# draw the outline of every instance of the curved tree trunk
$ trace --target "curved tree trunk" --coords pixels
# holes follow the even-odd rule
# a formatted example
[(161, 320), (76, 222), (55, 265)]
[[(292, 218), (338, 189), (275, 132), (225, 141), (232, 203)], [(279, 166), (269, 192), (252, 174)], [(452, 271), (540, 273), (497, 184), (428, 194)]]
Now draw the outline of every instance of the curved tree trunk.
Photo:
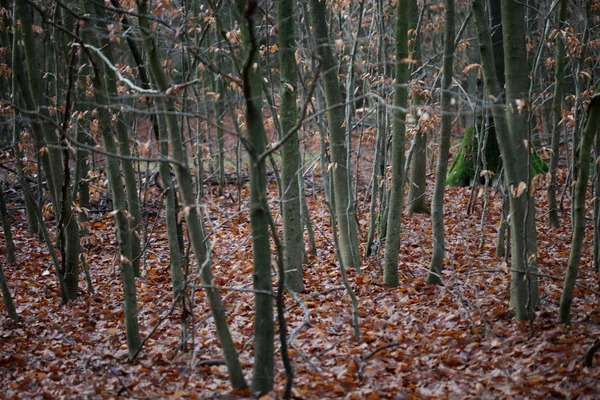
[[(578, 164), (578, 174), (575, 186), (575, 191), (573, 222), (574, 226), (567, 270), (561, 295), (559, 315), (561, 323), (570, 324), (571, 320), (571, 307), (573, 299), (573, 292), (581, 258), (581, 254), (585, 232), (585, 202), (589, 176), (591, 156), (591, 148), (597, 131), (600, 126), (600, 94), (596, 94), (592, 99), (589, 108), (589, 112), (581, 141)], [(600, 89), (600, 85), (597, 85), (596, 92)]]

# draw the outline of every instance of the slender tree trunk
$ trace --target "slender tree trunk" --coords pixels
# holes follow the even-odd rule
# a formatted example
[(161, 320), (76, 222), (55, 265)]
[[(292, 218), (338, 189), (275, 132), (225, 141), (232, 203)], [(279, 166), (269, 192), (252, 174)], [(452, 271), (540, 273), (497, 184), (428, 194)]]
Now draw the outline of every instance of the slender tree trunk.
[[(129, 227), (130, 241), (130, 254), (129, 259), (131, 260), (135, 276), (138, 277), (140, 273), (140, 260), (141, 216), (137, 186), (134, 168), (131, 159), (124, 158), (119, 162), (123, 171), (126, 191), (127, 209), (130, 215)], [(113, 61), (113, 44), (110, 40), (110, 36), (106, 23), (105, 6), (95, 3), (95, 13), (99, 17), (96, 25), (101, 31), (100, 37), (104, 38), (100, 42), (103, 52), (108, 60)], [(125, 157), (130, 157), (131, 153), (129, 143), (129, 138), (128, 129), (124, 120), (125, 115), (116, 115), (116, 121), (115, 123), (119, 154)], [(104, 68), (106, 89), (110, 95), (117, 96), (116, 73), (110, 68)]]
[(217, 136), (217, 159), (218, 169), (217, 173), (218, 191), (219, 196), (224, 195), (225, 179), (225, 154), (224, 145), (225, 143), (223, 134), (223, 114), (224, 116), (223, 104), (225, 93), (225, 85), (222, 79), (219, 79), (217, 83), (218, 97), (215, 102), (214, 105)]
[[(170, 261), (171, 276), (173, 287), (173, 300), (181, 299), (184, 286), (183, 270), (182, 272), (184, 248), (181, 223), (177, 219), (178, 211), (178, 205), (175, 186), (174, 182), (171, 176), (171, 169), (167, 161), (162, 161), (159, 165), (159, 173), (164, 186), (164, 194), (166, 197), (166, 213), (165, 217), (167, 228), (167, 233)], [(151, 119), (156, 140), (159, 145), (160, 157), (168, 157), (168, 137), (166, 124), (163, 116), (159, 115)], [(127, 41), (129, 49), (136, 63), (139, 73), (139, 77), (143, 87), (149, 89), (150, 87), (150, 80), (145, 63), (136, 42), (132, 39), (130, 35), (127, 35)], [(112, 5), (117, 8), (121, 8), (118, 0), (111, 0)], [(122, 23), (126, 25), (129, 23), (127, 19), (124, 15)]]
[(393, 129), (391, 162), (392, 174), (391, 191), (389, 201), (389, 209), (387, 219), (386, 242), (384, 257), (384, 273), (383, 278), (384, 284), (390, 287), (396, 287), (398, 283), (398, 258), (400, 243), (400, 231), (403, 207), (404, 189), (405, 139), (405, 126), (407, 99), (408, 63), (403, 61), (408, 58), (408, 45), (407, 41), (409, 0), (397, 0), (396, 41), (396, 48), (395, 52), (396, 60), (395, 88), (393, 118)]
[[(117, 233), (117, 239), (119, 246), (119, 263), (123, 288), (124, 304), (124, 315), (129, 357), (131, 361), (141, 344), (138, 322), (136, 286), (131, 256), (131, 248), (129, 226), (129, 215), (127, 208), (125, 189), (121, 177), (121, 165), (117, 155), (117, 146), (111, 120), (111, 116), (108, 110), (109, 101), (107, 97), (108, 90), (105, 78), (107, 73), (104, 62), (100, 57), (96, 57), (94, 62), (93, 81), (95, 99), (99, 105), (97, 119), (92, 123), (96, 123), (103, 139), (104, 151), (114, 156), (106, 156), (106, 171), (112, 196), (113, 210)], [(82, 35), (87, 43), (93, 43), (94, 33), (91, 26), (85, 26)], [(84, 4), (84, 10), (89, 11), (90, 4)]]
[(360, 259), (358, 245), (357, 227), (353, 203), (351, 197), (352, 191), (348, 189), (351, 185), (347, 167), (347, 149), (350, 145), (346, 140), (344, 129), (344, 116), (343, 103), (339, 81), (338, 67), (333, 57), (326, 19), (326, 5), (324, 1), (316, 0), (310, 0), (310, 12), (316, 51), (320, 58), (321, 76), (326, 100), (330, 140), (333, 175), (333, 181), (335, 201), (335, 209), (340, 239), (340, 252), (343, 258), (343, 264), (347, 267), (353, 267), (360, 271)]
[[(530, 136), (528, 130), (529, 106), (526, 102), (529, 83), (529, 70), (527, 61), (526, 42), (527, 38), (525, 18), (526, 4), (512, 0), (501, 0), (502, 11), (505, 73), (506, 79), (506, 116), (516, 158), (516, 180), (512, 182), (508, 180), (510, 196), (512, 253), (511, 306), (516, 309), (517, 320), (533, 320), (533, 307), (539, 306), (539, 298), (537, 268), (537, 243), (535, 219), (534, 197), (528, 190), (532, 172), (531, 161)], [(527, 190), (519, 190), (524, 184)]]
[[(578, 164), (578, 174), (575, 186), (575, 190), (573, 223), (574, 227), (573, 231), (568, 264), (560, 301), (560, 322), (564, 324), (570, 324), (571, 320), (571, 307), (573, 299), (573, 293), (580, 262), (586, 223), (585, 216), (585, 203), (589, 176), (591, 156), (591, 147), (599, 127), (600, 127), (600, 94), (596, 94), (593, 98), (589, 106), (589, 112), (581, 141)], [(600, 90), (600, 84), (596, 88), (596, 93)]]
[[(373, 183), (371, 196), (370, 213), (370, 221), (366, 252), (367, 256), (378, 255), (381, 243), (384, 235), (380, 234), (386, 231), (383, 229), (384, 221), (383, 217), (384, 211), (385, 180), (387, 129), (387, 114), (386, 105), (381, 100), (377, 104), (376, 124), (377, 130), (375, 156), (372, 177)], [(387, 41), (385, 38), (385, 18), (382, 1), (378, 1), (377, 8), (377, 26), (378, 34), (377, 38), (378, 54), (378, 67), (382, 72), (382, 76), (386, 77), (388, 59), (387, 54)], [(381, 97), (385, 97), (385, 88), (384, 81), (379, 81), (377, 89)], [(378, 229), (377, 242), (375, 242), (375, 231)], [(379, 199), (379, 210), (375, 209)]]
[(257, 292), (255, 296), (254, 345), (254, 358), (252, 391), (261, 395), (268, 393), (273, 390), (274, 358), (274, 345), (273, 303), (271, 273), (271, 253), (268, 233), (269, 227), (269, 208), (266, 198), (266, 179), (265, 158), (261, 156), (266, 148), (266, 136), (262, 114), (262, 78), (254, 66), (258, 61), (258, 46), (254, 30), (254, 14), (259, 6), (256, 0), (249, 0), (238, 3), (238, 12), (244, 18), (239, 20), (245, 57), (245, 63), (242, 68), (243, 91), (246, 108), (247, 140), (247, 149), (250, 155), (250, 220), (252, 233), (254, 262), (253, 272), (254, 288)]
[[(174, 301), (182, 300), (184, 284), (183, 268), (183, 255), (180, 231), (181, 227), (177, 220), (178, 208), (175, 184), (171, 176), (171, 169), (167, 161), (162, 161), (159, 166), (159, 172), (164, 185), (166, 200), (166, 213), (165, 217), (166, 221), (170, 262), (171, 276), (173, 287), (173, 297)], [(160, 143), (160, 153), (162, 157), (168, 157), (168, 139), (166, 126), (163, 115), (158, 115), (154, 123), (154, 128), (157, 141)]]
[(6, 258), (7, 263), (16, 263), (15, 252), (15, 246), (12, 235), (11, 226), (8, 217), (8, 213), (5, 200), (3, 184), (0, 184), (0, 217), (4, 233), (5, 242)]
[(441, 275), (445, 254), (444, 221), (444, 195), (446, 176), (448, 166), (449, 150), (453, 116), (451, 112), (451, 91), (453, 72), (455, 27), (454, 22), (454, 0), (445, 0), (445, 23), (443, 75), (441, 101), (441, 128), (434, 191), (432, 201), (432, 215), (433, 253), (427, 281), (432, 284), (442, 284)]
[[(561, 113), (564, 88), (565, 69), (567, 64), (566, 50), (562, 35), (559, 31), (556, 37), (556, 60), (555, 79), (554, 94), (552, 104), (552, 116), (553, 120), (551, 145), (550, 174), (550, 183), (548, 187), (549, 225), (552, 228), (559, 228), (558, 208), (556, 196), (557, 179), (556, 175), (559, 157), (560, 135), (562, 127), (559, 124), (562, 118)], [(568, 0), (560, 0), (558, 15), (558, 25), (560, 30), (565, 27), (568, 9)]]
[[(62, 262), (62, 273), (64, 278), (66, 297), (70, 300), (76, 300), (78, 295), (79, 257), (79, 227), (73, 211), (71, 192), (70, 188), (63, 186), (65, 175), (70, 172), (63, 169), (63, 160), (57, 136), (52, 128), (43, 123), (33, 123), (32, 127), (38, 152), (42, 161), (42, 166), (46, 176), (58, 221), (63, 221), (65, 226), (58, 226), (59, 234), (64, 231), (64, 243), (60, 243), (65, 249)], [(39, 55), (36, 50), (31, 19), (24, 0), (15, 1), (16, 9), (16, 14), (20, 18), (22, 39), (27, 67), (29, 85), (17, 77), (26, 107), (49, 118), (45, 104), (41, 73), (38, 65)]]
[[(282, 148), (282, 191), (281, 195), (283, 206), (284, 264), (286, 275), (286, 281), (294, 291), (299, 292), (304, 290), (302, 271), (302, 257), (304, 250), (304, 243), (301, 217), (300, 190), (298, 184), (298, 175), (301, 170), (299, 145), (297, 132), (287, 139)], [(297, 119), (296, 94), (295, 29), (294, 0), (279, 0), (278, 6), (279, 45), (280, 57), (280, 120), (283, 137), (294, 128)]]
[(2, 295), (3, 301), (9, 317), (15, 322), (19, 320), (18, 315), (11, 296), (7, 283), (4, 272), (4, 266), (0, 264), (0, 288)]
[[(12, 38), (8, 33), (6, 28), (5, 32), (0, 32), (0, 44), (8, 51), (4, 58), (10, 61), (11, 68), (13, 72), (11, 75), (11, 84), (12, 100), (15, 104), (19, 104), (17, 76), (20, 75), (23, 81), (23, 71), (19, 71), (21, 68), (15, 69), (13, 66), (18, 64), (17, 35), (13, 34)], [(23, 155), (20, 138), (19, 126), (15, 117), (12, 124), (12, 146), (15, 158), (17, 174), (21, 187), (29, 184), (22, 164)], [(24, 195), (24, 202), (26, 211), (28, 232), (38, 234), (40, 230), (35, 214), (34, 208), (37, 205)], [(6, 27), (12, 26), (12, 21), (8, 18), (9, 14), (5, 13), (2, 19)], [(0, 6), (5, 7), (10, 6), (3, 0)]]
[[(529, 149), (525, 147), (522, 136), (523, 132), (510, 131), (507, 114), (517, 112), (514, 105), (516, 99), (512, 96), (510, 107), (505, 107), (502, 98), (502, 91), (497, 79), (492, 41), (483, 0), (473, 0), (472, 3), (480, 49), (483, 74), (497, 134), (497, 138), (504, 164), (505, 177), (509, 190), (510, 209), (513, 213), (510, 222), (512, 242), (511, 306), (515, 308), (517, 320), (527, 320), (533, 318), (533, 308), (539, 300), (537, 289), (536, 253), (530, 251), (536, 247), (535, 230), (532, 238), (529, 234), (528, 228), (534, 223), (532, 198), (526, 193), (528, 187), (529, 175), (528, 163)], [(518, 24), (518, 17), (510, 15), (506, 19), (510, 21), (515, 17)]]
[[(185, 158), (181, 132), (176, 116), (175, 104), (171, 98), (167, 96), (162, 99), (165, 110), (165, 116), (173, 157), (177, 162), (175, 170), (179, 185), (191, 245), (196, 255), (197, 269), (202, 275), (202, 279), (205, 285), (211, 285), (213, 277), (210, 261), (207, 257), (200, 217), (192, 186), (192, 178)], [(234, 343), (226, 323), (226, 317), (223, 304), (216, 288), (205, 286), (206, 297), (212, 311), (218, 338), (221, 345), (233, 388), (237, 390), (245, 389), (247, 387)], [(155, 83), (160, 91), (165, 92), (169, 87), (167, 77), (163, 69), (147, 15), (148, 11), (148, 0), (137, 0), (136, 2), (144, 43), (148, 58), (148, 64)]]
[[(410, 165), (410, 173), (408, 182), (409, 186), (405, 214), (419, 213), (428, 213), (430, 212), (425, 195), (426, 191), (426, 169), (427, 147), (427, 129), (417, 129), (416, 133), (413, 156)], [(412, 53), (412, 57), (415, 63), (413, 66), (418, 66), (421, 62), (421, 48), (420, 34), (418, 30), (419, 8), (416, 0), (410, 0), (410, 29), (415, 30), (415, 35)], [(419, 108), (423, 102), (422, 95), (415, 91), (412, 95), (412, 113), (417, 122), (419, 118)]]

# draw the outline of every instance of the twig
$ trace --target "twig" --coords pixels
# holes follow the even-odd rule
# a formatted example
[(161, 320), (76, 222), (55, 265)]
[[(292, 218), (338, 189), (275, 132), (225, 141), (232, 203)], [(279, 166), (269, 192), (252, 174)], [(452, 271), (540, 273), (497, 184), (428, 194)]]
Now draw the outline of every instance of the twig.
[(151, 336), (155, 333), (158, 328), (167, 317), (172, 314), (179, 300), (179, 295), (172, 304), (169, 310), (164, 314), (160, 317), (152, 329), (146, 337), (142, 341), (140, 345), (133, 355), (130, 357), (129, 362), (132, 363), (137, 357), (144, 345)]
[(586, 353), (585, 358), (584, 365), (587, 367), (592, 367), (593, 365), (593, 361), (594, 355), (600, 346), (600, 338), (597, 338), (592, 345), (591, 345)]
[(364, 374), (363, 374), (365, 366), (367, 361), (372, 358), (379, 353), (379, 352), (387, 349), (401, 346), (403, 344), (400, 342), (394, 342), (386, 345), (381, 346), (377, 348), (365, 356), (361, 358), (360, 363), (361, 361), (361, 364), (358, 371), (358, 376), (360, 380), (364, 379)]

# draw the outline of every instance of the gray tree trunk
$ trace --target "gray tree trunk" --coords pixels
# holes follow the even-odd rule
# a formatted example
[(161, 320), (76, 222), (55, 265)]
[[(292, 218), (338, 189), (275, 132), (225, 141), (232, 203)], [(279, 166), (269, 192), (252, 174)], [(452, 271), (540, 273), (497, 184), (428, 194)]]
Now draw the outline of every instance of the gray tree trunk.
[[(166, 213), (165, 217), (166, 221), (168, 245), (169, 249), (171, 277), (173, 286), (173, 300), (181, 299), (184, 286), (184, 280), (182, 268), (183, 264), (183, 260), (184, 246), (182, 242), (182, 230), (181, 223), (177, 220), (178, 206), (175, 185), (171, 175), (171, 169), (167, 161), (162, 161), (159, 165), (159, 172), (165, 189), (166, 205)], [(159, 144), (160, 157), (168, 158), (168, 137), (166, 125), (164, 118), (160, 115), (152, 119), (153, 127), (156, 140)], [(144, 88), (150, 89), (150, 79), (147, 72), (146, 66), (135, 40), (128, 34), (127, 41), (129, 48), (138, 68), (140, 80)], [(112, 5), (117, 8), (121, 8), (118, 0), (111, 0)], [(127, 25), (128, 23), (126, 16), (123, 16), (123, 24)]]
[(273, 390), (274, 361), (274, 345), (273, 302), (271, 272), (271, 254), (269, 236), (269, 224), (270, 212), (266, 197), (266, 178), (265, 159), (262, 155), (266, 148), (266, 136), (262, 113), (262, 79), (258, 71), (254, 66), (258, 61), (258, 46), (254, 30), (254, 14), (258, 7), (257, 0), (247, 0), (238, 3), (238, 12), (244, 19), (238, 18), (241, 29), (245, 63), (242, 68), (243, 91), (246, 109), (247, 139), (246, 146), (250, 156), (250, 220), (252, 233), (254, 262), (253, 273), (254, 288), (257, 292), (255, 296), (254, 345), (254, 357), (252, 391), (262, 396)]
[[(512, 261), (511, 294), (510, 304), (516, 311), (516, 320), (530, 320), (534, 319), (533, 308), (539, 305), (539, 297), (537, 267), (537, 237), (535, 222), (534, 196), (528, 189), (532, 174), (530, 140), (528, 129), (529, 107), (525, 102), (528, 97), (527, 92), (529, 85), (529, 68), (527, 60), (526, 42), (527, 38), (525, 15), (526, 11), (526, 4), (512, 0), (501, 0), (502, 11), (505, 73), (506, 79), (506, 113), (516, 164), (515, 181), (508, 179), (511, 216)], [(521, 192), (518, 187), (524, 184), (528, 188)]]
[[(113, 214), (116, 226), (120, 257), (119, 262), (123, 288), (124, 304), (124, 313), (129, 359), (133, 358), (141, 344), (138, 322), (136, 286), (133, 265), (131, 259), (131, 249), (129, 225), (129, 215), (127, 208), (125, 189), (121, 176), (121, 166), (117, 154), (117, 146), (111, 120), (111, 116), (108, 110), (109, 101), (106, 94), (110, 92), (107, 87), (105, 63), (99, 57), (95, 57), (93, 69), (93, 82), (95, 99), (99, 105), (97, 117), (97, 123), (103, 139), (104, 150), (111, 155), (106, 158), (106, 171), (112, 196)], [(88, 44), (94, 43), (94, 33), (92, 26), (85, 26), (82, 35)], [(85, 10), (92, 13), (97, 10), (89, 10), (90, 4), (83, 4)]]
[(442, 284), (441, 275), (445, 254), (444, 221), (444, 196), (446, 176), (447, 172), (453, 115), (451, 111), (451, 91), (453, 72), (455, 27), (454, 22), (454, 0), (445, 0), (445, 20), (443, 73), (441, 101), (441, 120), (440, 143), (438, 150), (438, 155), (434, 191), (432, 201), (431, 215), (433, 242), (433, 252), (427, 282), (433, 284)]
[(333, 57), (326, 18), (326, 5), (324, 1), (316, 0), (310, 0), (310, 14), (316, 51), (320, 59), (321, 75), (326, 101), (331, 151), (336, 218), (338, 223), (340, 250), (343, 260), (343, 264), (347, 267), (353, 267), (360, 271), (360, 259), (358, 245), (357, 226), (352, 198), (351, 184), (347, 179), (350, 179), (347, 169), (347, 149), (351, 143), (347, 143), (344, 128), (344, 112), (338, 73), (338, 67)]
[(15, 252), (15, 246), (12, 235), (11, 226), (8, 217), (8, 213), (5, 200), (3, 183), (0, 182), (0, 217), (4, 233), (5, 242), (6, 258), (7, 263), (16, 263)]
[[(59, 221), (64, 221), (64, 226), (58, 226), (59, 231), (64, 230), (64, 246), (65, 250), (62, 269), (65, 286), (66, 296), (69, 300), (75, 300), (78, 296), (79, 256), (79, 227), (73, 211), (72, 204), (71, 190), (67, 187), (63, 187), (64, 175), (63, 164), (58, 138), (53, 129), (46, 124), (34, 122), (31, 126), (44, 173), (46, 175), (55, 212)], [(27, 66), (28, 78), (28, 85), (21, 79), (17, 78), (23, 99), (28, 109), (39, 113), (49, 118), (45, 102), (41, 73), (38, 65), (39, 57), (36, 49), (30, 13), (23, 0), (15, 1), (16, 11), (21, 23), (21, 32)]]
[[(581, 141), (578, 164), (578, 174), (575, 186), (575, 192), (573, 222), (574, 229), (573, 230), (569, 259), (560, 301), (560, 311), (559, 309), (560, 322), (564, 324), (570, 324), (571, 320), (571, 307), (573, 299), (573, 293), (580, 262), (586, 223), (585, 216), (585, 204), (589, 175), (591, 159), (591, 148), (597, 131), (600, 125), (600, 94), (599, 94), (595, 94), (590, 103), (589, 108), (589, 112)], [(597, 85), (596, 92), (600, 89), (600, 85)]]
[[(415, 136), (414, 152), (410, 164), (410, 171), (408, 183), (409, 187), (407, 197), (407, 202), (405, 212), (406, 214), (421, 213), (429, 213), (430, 211), (425, 195), (426, 191), (426, 170), (427, 148), (427, 129), (417, 129)], [(417, 31), (418, 27), (419, 12), (419, 8), (416, 0), (410, 0), (410, 18), (409, 23), (410, 29)], [(417, 66), (421, 64), (421, 48), (420, 34), (417, 32), (414, 38), (414, 42), (412, 52), (412, 57)], [(419, 108), (423, 102), (422, 96), (418, 92), (413, 92), (412, 99), (412, 110), (415, 120), (418, 121), (419, 115)]]
[(386, 243), (383, 262), (384, 268), (383, 281), (386, 286), (393, 287), (398, 286), (398, 259), (400, 243), (400, 232), (404, 198), (405, 133), (406, 129), (405, 125), (407, 102), (408, 63), (402, 61), (408, 58), (408, 45), (407, 40), (409, 5), (409, 0), (397, 0), (396, 41), (396, 48), (395, 52), (396, 60), (395, 88), (393, 118), (393, 131), (391, 157), (392, 174), (391, 191), (389, 201), (389, 209), (387, 219)]
[[(298, 176), (301, 170), (298, 136), (296, 132), (289, 137), (282, 146), (282, 191), (281, 195), (282, 201), (284, 245), (284, 266), (286, 273), (286, 282), (294, 291), (299, 292), (304, 290), (302, 271), (302, 262), (304, 250), (303, 229), (302, 229), (299, 181)], [(293, 0), (279, 0), (278, 5), (279, 43), (280, 61), (280, 120), (282, 135), (286, 136), (294, 127), (297, 117), (296, 100), (295, 23)]]
[[(565, 69), (567, 65), (568, 60), (566, 56), (566, 50), (562, 35), (560, 33), (555, 37), (556, 53), (555, 57), (556, 61), (554, 94), (552, 104), (552, 134), (551, 141), (550, 176), (550, 183), (548, 187), (549, 227), (554, 228), (559, 228), (559, 223), (558, 208), (556, 196), (557, 180), (556, 174), (558, 165), (560, 140), (562, 127), (558, 125), (562, 118), (561, 113), (564, 88)], [(566, 23), (568, 8), (568, 0), (560, 0), (558, 12), (558, 29), (562, 30)]]
[(0, 265), (0, 288), (2, 295), (3, 301), (8, 314), (11, 319), (16, 322), (19, 318), (10, 293), (4, 273), (3, 266), (4, 265)]
[[(528, 195), (529, 169), (528, 163), (529, 151), (524, 142), (523, 131), (510, 130), (507, 113), (514, 117), (515, 110), (515, 91), (511, 92), (511, 105), (507, 108), (502, 100), (502, 91), (497, 79), (492, 41), (487, 17), (483, 0), (473, 0), (472, 3), (480, 49), (483, 74), (497, 134), (497, 138), (504, 164), (505, 180), (509, 190), (510, 209), (513, 213), (510, 222), (512, 243), (511, 290), (511, 306), (515, 308), (517, 320), (527, 320), (533, 318), (533, 308), (538, 302), (536, 250), (536, 244), (533, 208), (533, 198)], [(505, 30), (513, 34), (514, 25), (520, 21), (519, 15), (506, 15), (507, 20), (512, 22), (505, 25)], [(513, 75), (507, 74), (507, 82), (514, 79)], [(512, 59), (513, 51), (507, 51)], [(529, 232), (533, 226), (533, 237)], [(511, 66), (510, 72), (514, 73), (514, 67)], [(512, 46), (507, 44), (505, 50)], [(512, 28), (506, 29), (509, 24)]]
[[(138, 193), (135, 173), (132, 161), (126, 158), (122, 158), (120, 163), (123, 171), (126, 191), (127, 207), (130, 217), (129, 226), (130, 242), (130, 257), (135, 275), (139, 276), (140, 255), (141, 221), (141, 217)], [(96, 3), (95, 8), (96, 15), (99, 17), (96, 26), (101, 30), (100, 33), (102, 50), (108, 60), (113, 60), (113, 42), (111, 42), (109, 33), (106, 23), (105, 6)], [(129, 138), (128, 129), (124, 121), (125, 115), (117, 115), (115, 124), (119, 153), (121, 156), (130, 157), (131, 153), (129, 145)], [(116, 73), (110, 68), (104, 68), (106, 89), (111, 96), (117, 96)]]

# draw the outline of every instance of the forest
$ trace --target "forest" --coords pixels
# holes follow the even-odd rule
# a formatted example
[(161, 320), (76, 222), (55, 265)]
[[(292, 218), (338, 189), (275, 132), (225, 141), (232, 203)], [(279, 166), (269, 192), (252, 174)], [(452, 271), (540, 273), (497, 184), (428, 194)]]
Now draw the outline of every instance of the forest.
[(600, 155), (600, 0), (0, 0), (0, 326), (0, 398), (152, 398), (277, 399), (600, 398)]

